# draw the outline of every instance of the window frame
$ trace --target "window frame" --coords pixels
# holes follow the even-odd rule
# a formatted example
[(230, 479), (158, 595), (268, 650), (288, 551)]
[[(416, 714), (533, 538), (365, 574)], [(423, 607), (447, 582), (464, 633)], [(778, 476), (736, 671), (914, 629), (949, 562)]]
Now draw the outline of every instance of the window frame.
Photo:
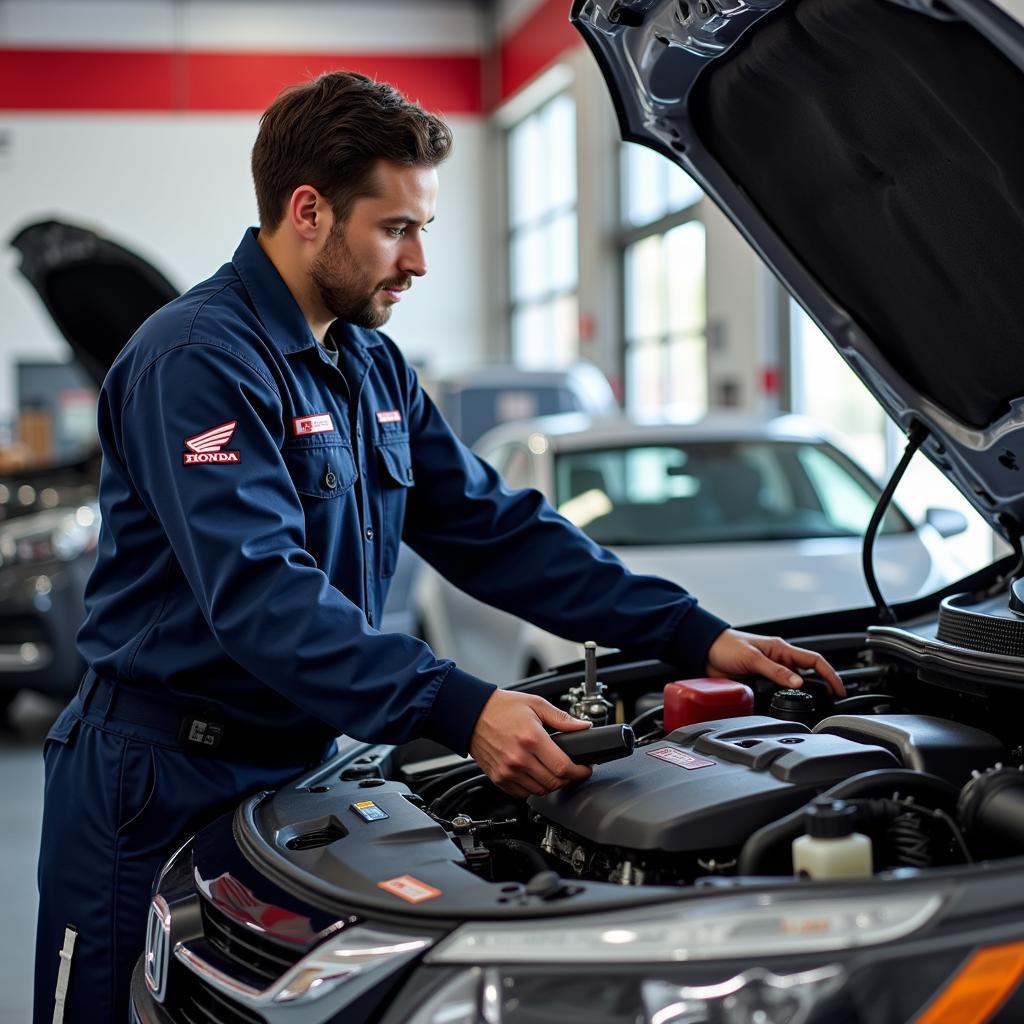
[[(503, 148), (505, 171), (504, 205), (505, 217), (503, 239), (506, 257), (505, 293), (506, 301), (504, 316), (508, 334), (508, 349), (510, 362), (515, 365), (527, 365), (541, 369), (560, 369), (579, 356), (578, 300), (579, 292), (579, 167), (575, 152), (579, 128), (578, 105), (571, 83), (566, 83), (504, 129)], [(552, 105), (566, 100), (573, 106), (573, 136), (572, 199), (553, 206), (531, 219), (517, 221), (513, 209), (516, 188), (513, 138), (516, 131), (532, 118), (542, 118)], [(576, 256), (572, 285), (560, 284), (550, 287), (527, 299), (517, 298), (515, 244), (526, 232), (545, 232), (560, 219), (571, 214), (573, 219), (572, 243)], [(516, 319), (529, 309), (553, 309), (558, 300), (576, 299), (575, 331), (571, 342), (572, 358), (567, 361), (555, 360), (546, 363), (531, 361), (517, 348)]]
[[(618, 275), (621, 299), (621, 340), (619, 366), (623, 388), (623, 402), (628, 412), (635, 413), (639, 410), (628, 400), (633, 391), (633, 382), (631, 378), (631, 357), (640, 346), (652, 344), (650, 337), (642, 341), (631, 336), (629, 328), (631, 299), (629, 287), (628, 254), (632, 247), (649, 238), (659, 237), (663, 240), (672, 230), (690, 223), (698, 223), (706, 228), (702, 207), (705, 197), (702, 190), (694, 200), (684, 206), (667, 211), (651, 221), (636, 225), (628, 219), (627, 191), (630, 186), (628, 176), (628, 143), (618, 142), (616, 163), (618, 174), (618, 228), (614, 240), (618, 265)], [(670, 331), (666, 316), (664, 330), (653, 343), (657, 348), (667, 376), (667, 367), (672, 339), (678, 336)], [(705, 304), (702, 329), (696, 337), (703, 339), (705, 353), (704, 410), (709, 407), (710, 396), (707, 387), (707, 362), (708, 326), (706, 288), (707, 278), (705, 258)], [(666, 408), (669, 403), (661, 402), (658, 409)]]

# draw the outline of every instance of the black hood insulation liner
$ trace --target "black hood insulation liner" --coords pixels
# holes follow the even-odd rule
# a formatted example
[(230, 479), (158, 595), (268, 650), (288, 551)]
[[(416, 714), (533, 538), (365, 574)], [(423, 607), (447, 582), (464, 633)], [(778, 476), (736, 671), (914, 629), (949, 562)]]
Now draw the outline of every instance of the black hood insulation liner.
[(782, 239), (873, 338), (890, 364), (909, 384), (967, 424), (983, 428), (1007, 413), (1009, 400), (1024, 394), (1024, 289), (1020, 278), (1024, 251), (1024, 74), (969, 26), (905, 10), (883, 0), (803, 0), (776, 10), (700, 76), (689, 98), (694, 127), (706, 148), (751, 198)]

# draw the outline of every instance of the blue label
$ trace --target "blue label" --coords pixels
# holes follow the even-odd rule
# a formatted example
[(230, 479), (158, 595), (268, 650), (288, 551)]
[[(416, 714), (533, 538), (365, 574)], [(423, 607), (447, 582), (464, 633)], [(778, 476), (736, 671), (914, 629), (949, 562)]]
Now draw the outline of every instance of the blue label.
[(363, 820), (368, 822), (386, 819), (390, 816), (387, 813), (372, 801), (367, 800), (354, 803), (350, 805), (352, 810), (360, 816)]

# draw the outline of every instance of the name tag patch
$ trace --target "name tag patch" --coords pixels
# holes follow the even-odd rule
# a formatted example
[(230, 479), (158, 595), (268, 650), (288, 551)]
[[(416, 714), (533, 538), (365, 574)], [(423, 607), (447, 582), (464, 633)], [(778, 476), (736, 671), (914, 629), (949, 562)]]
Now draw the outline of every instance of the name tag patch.
[(376, 411), (377, 422), (381, 424), (401, 422), (402, 418), (399, 410)]
[(307, 435), (325, 432), (330, 432), (334, 430), (333, 420), (329, 412), (301, 417), (297, 417), (293, 421), (295, 435)]

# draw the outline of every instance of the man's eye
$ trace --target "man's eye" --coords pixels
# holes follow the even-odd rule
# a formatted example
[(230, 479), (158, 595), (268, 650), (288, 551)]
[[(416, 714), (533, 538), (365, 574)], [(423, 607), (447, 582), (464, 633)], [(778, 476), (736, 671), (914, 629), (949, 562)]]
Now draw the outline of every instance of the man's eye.
[(391, 236), (396, 238), (403, 237), (407, 230), (403, 227), (391, 227), (386, 230)]

